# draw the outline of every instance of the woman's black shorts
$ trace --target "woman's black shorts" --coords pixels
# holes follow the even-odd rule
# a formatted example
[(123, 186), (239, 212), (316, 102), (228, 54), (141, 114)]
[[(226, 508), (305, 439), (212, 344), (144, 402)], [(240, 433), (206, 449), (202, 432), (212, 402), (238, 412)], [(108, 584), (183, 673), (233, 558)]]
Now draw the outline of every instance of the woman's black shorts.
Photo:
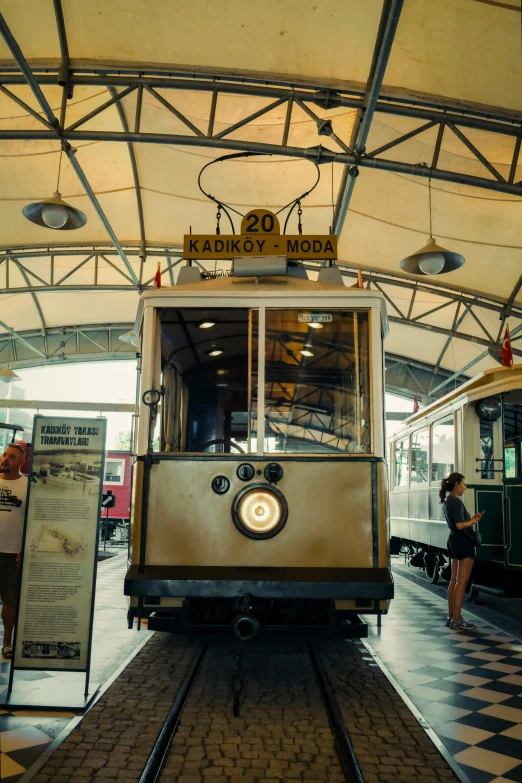
[(451, 558), (459, 560), (469, 558), (475, 559), (475, 548), (474, 543), (471, 537), (463, 531), (459, 531), (449, 535), (447, 545), (448, 552)]

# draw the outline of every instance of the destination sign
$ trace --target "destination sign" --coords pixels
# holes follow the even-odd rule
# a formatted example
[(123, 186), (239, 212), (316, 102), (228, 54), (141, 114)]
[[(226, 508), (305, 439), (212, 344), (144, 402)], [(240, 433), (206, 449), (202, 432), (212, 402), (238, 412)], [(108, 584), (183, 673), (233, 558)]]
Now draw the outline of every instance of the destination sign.
[(184, 242), (183, 257), (187, 259), (208, 260), (231, 259), (238, 256), (274, 256), (286, 255), (288, 259), (302, 260), (323, 259), (337, 259), (337, 237), (333, 235), (275, 235), (263, 234), (256, 236), (246, 235), (185, 235)]

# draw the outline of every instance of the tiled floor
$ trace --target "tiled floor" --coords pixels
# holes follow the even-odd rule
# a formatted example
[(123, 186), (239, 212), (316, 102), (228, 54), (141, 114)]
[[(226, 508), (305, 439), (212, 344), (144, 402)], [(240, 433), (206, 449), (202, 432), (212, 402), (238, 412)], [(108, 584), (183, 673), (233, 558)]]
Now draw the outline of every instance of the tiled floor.
[[(98, 563), (98, 571), (92, 655), (91, 680), (104, 684), (150, 633), (146, 628), (140, 632), (127, 630), (126, 615), (126, 601), (123, 595), (123, 579), (126, 568), (126, 553), (122, 552), (115, 557)], [(25, 773), (41, 756), (57, 736), (67, 728), (75, 717), (74, 713), (43, 710), (37, 711), (6, 709), (0, 703), (0, 781), (11, 783), (21, 783)], [(60, 673), (16, 672), (15, 679), (32, 683), (37, 687), (43, 678), (80, 677), (84, 676)], [(0, 658), (0, 694), (7, 689), (10, 663)], [(0, 620), (0, 637), (3, 632)]]
[(456, 632), (445, 627), (447, 608), (445, 601), (395, 573), (396, 596), (388, 616), (383, 618), (381, 630), (377, 628), (374, 618), (367, 618), (370, 625), (368, 643), (439, 738), (471, 783), (502, 783), (507, 780), (522, 783), (522, 641), (505, 634), (464, 612), (465, 617), (476, 624), (476, 631)]

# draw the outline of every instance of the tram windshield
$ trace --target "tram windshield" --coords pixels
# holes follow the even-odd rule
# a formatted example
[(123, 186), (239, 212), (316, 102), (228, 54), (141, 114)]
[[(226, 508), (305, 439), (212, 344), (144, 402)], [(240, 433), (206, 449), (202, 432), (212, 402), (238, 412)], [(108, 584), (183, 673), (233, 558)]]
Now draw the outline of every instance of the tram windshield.
[[(369, 336), (369, 317), (367, 311), (288, 309), (202, 309), (181, 308), (160, 310), (163, 396), (160, 436), (156, 448), (163, 452), (254, 454), (297, 453), (306, 454), (329, 453), (362, 454), (371, 452)], [(258, 423), (260, 415), (263, 419), (263, 445), (258, 443)]]

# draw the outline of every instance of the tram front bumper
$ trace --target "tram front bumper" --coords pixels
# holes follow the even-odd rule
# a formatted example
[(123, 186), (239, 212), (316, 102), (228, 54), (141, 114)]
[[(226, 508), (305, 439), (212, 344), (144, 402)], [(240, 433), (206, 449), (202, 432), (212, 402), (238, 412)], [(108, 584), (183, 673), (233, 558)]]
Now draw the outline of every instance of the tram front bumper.
[(125, 578), (124, 593), (128, 596), (212, 598), (236, 598), (245, 595), (260, 598), (293, 598), (379, 600), (392, 599), (394, 594), (393, 576), (390, 568), (326, 568), (195, 566), (146, 566), (141, 574), (137, 565), (131, 565)]

